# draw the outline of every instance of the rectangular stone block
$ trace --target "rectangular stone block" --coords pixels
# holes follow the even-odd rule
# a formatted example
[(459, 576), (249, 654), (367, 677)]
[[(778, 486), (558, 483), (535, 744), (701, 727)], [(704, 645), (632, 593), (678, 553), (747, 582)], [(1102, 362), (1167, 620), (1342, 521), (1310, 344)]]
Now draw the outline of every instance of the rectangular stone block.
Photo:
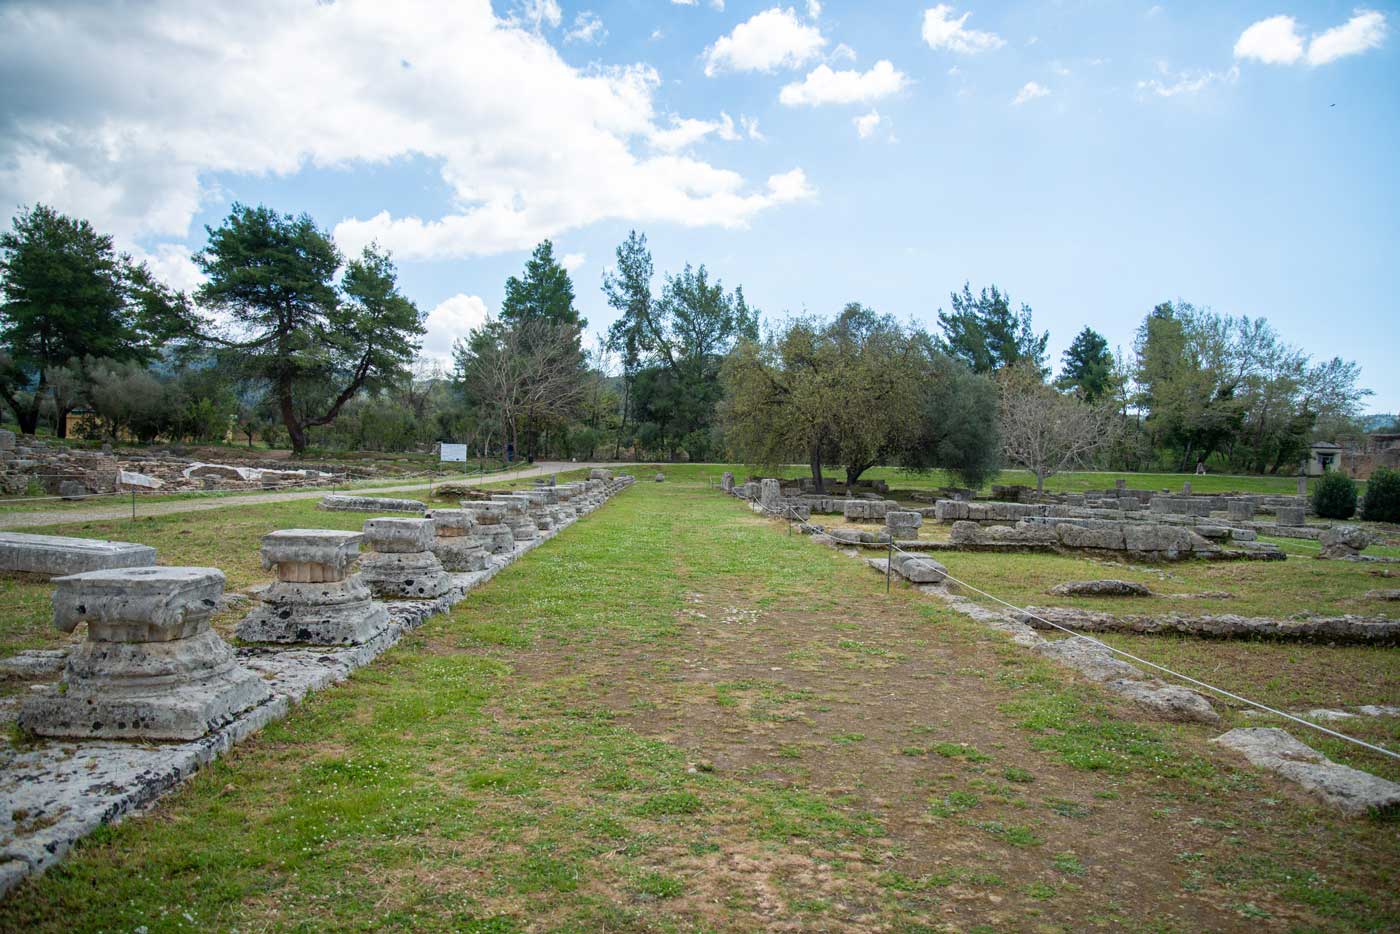
[(156, 550), (149, 546), (124, 542), (22, 533), (0, 532), (0, 570), (39, 574), (53, 577), (110, 569), (154, 566), (156, 561)]

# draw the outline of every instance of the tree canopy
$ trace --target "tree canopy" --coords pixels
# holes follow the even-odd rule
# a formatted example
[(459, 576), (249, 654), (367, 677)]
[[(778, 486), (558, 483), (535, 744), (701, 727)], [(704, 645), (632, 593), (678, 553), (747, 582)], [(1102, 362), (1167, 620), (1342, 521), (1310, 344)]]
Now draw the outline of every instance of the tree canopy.
[(1038, 335), (1033, 330), (1031, 308), (1022, 302), (1019, 311), (1013, 310), (1010, 296), (993, 285), (974, 296), (966, 281), (961, 292), (950, 293), (951, 312), (938, 311), (938, 323), (942, 332), (940, 347), (948, 355), (962, 362), (976, 373), (992, 373), (1012, 365), (1028, 362), (1038, 372), (1045, 374), (1049, 331)]

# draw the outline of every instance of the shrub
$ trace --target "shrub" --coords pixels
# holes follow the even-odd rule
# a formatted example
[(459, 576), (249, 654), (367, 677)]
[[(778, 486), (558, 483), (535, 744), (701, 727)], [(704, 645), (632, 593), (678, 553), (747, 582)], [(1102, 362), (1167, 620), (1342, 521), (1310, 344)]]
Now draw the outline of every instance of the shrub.
[(1400, 471), (1388, 468), (1378, 468), (1367, 482), (1367, 488), (1362, 504), (1362, 514), (1365, 519), (1372, 521), (1400, 522)]
[(1355, 514), (1357, 503), (1357, 493), (1354, 481), (1338, 471), (1330, 471), (1325, 472), (1316, 485), (1312, 495), (1313, 510), (1319, 517), (1333, 519), (1349, 519)]

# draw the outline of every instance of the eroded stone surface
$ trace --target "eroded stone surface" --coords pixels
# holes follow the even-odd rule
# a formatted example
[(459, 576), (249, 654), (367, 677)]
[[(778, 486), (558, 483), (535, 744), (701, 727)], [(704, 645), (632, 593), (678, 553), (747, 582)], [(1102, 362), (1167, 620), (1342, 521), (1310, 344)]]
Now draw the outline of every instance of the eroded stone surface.
[(1400, 621), (1387, 618), (1350, 616), (1279, 619), (1228, 614), (1195, 616), (1172, 613), (1156, 615), (1125, 615), (1075, 608), (1053, 607), (1027, 607), (1021, 617), (1023, 622), (1038, 628), (1051, 629), (1050, 623), (1085, 632), (1130, 632), (1144, 634), (1180, 633), (1204, 637), (1238, 639), (1263, 638), (1285, 640), (1379, 645), (1400, 644)]
[(1053, 587), (1049, 592), (1056, 595), (1085, 596), (1136, 596), (1149, 597), (1154, 595), (1149, 588), (1139, 583), (1114, 579), (1103, 579), (1101, 580), (1075, 581), (1066, 582)]
[(1374, 543), (1374, 538), (1367, 530), (1354, 526), (1337, 526), (1323, 531), (1320, 537), (1321, 548), (1319, 558), (1349, 558), (1356, 557), (1367, 547)]
[(30, 573), (51, 576), (62, 576), (107, 569), (154, 566), (157, 551), (151, 546), (115, 541), (11, 532), (0, 532), (0, 571)]
[(262, 539), (261, 554), (264, 567), (277, 570), (279, 579), (258, 593), (259, 603), (237, 627), (236, 636), (247, 642), (298, 643), (325, 645), (357, 644), (369, 641), (390, 623), (385, 606), (373, 601), (371, 591), (358, 574), (349, 573), (359, 554), (362, 533), (325, 530), (294, 529), (271, 532)]
[(270, 693), (259, 677), (237, 665), (231, 648), (209, 627), (209, 618), (219, 602), (225, 579), (218, 569), (179, 567), (120, 569), (55, 578), (54, 623), (61, 631), (72, 632), (80, 623), (87, 623), (87, 639), (68, 656), (60, 686), (31, 694), (21, 706), (20, 727), (39, 735), (52, 737), (193, 740), (224, 725), (240, 713), (268, 700)]
[(1356, 816), (1400, 807), (1400, 785), (1359, 770), (1335, 763), (1282, 729), (1258, 727), (1234, 729), (1210, 741), (1242, 754), (1253, 765), (1276, 773), (1298, 784), (1308, 793), (1341, 812)]
[(421, 515), (427, 511), (427, 505), (419, 501), (408, 499), (369, 497), (334, 494), (325, 497), (318, 503), (318, 508), (333, 511), (350, 511), (379, 513), (388, 512), (398, 512), (413, 513)]

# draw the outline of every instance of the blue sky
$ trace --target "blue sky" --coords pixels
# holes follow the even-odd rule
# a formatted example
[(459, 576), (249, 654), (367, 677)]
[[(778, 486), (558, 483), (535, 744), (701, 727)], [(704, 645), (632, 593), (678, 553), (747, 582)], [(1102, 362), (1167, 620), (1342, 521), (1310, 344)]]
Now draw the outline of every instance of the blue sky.
[(187, 257), (234, 199), (311, 213), (351, 251), (372, 237), (395, 251), (406, 293), (431, 315), (427, 352), (442, 356), (455, 336), (498, 306), (504, 284), (539, 238), (550, 235), (572, 268), (581, 308), (596, 332), (611, 319), (597, 286), (616, 246), (633, 226), (647, 232), (659, 271), (702, 262), (775, 321), (788, 313), (832, 313), (851, 300), (930, 326), (951, 289), (995, 283), (1032, 307), (1056, 357), (1086, 323), (1126, 350), (1139, 320), (1158, 301), (1180, 298), (1232, 314), (1262, 315), (1312, 355), (1360, 361), (1374, 412), (1400, 410), (1396, 299), (1400, 284), (1400, 60), (1395, 6), (1289, 2), (1205, 4), (1099, 2), (937, 3), (535, 0), (524, 3), (166, 3), (148, 5), (0, 3), (0, 205), (47, 202), (92, 219), (181, 287), (196, 281)]

